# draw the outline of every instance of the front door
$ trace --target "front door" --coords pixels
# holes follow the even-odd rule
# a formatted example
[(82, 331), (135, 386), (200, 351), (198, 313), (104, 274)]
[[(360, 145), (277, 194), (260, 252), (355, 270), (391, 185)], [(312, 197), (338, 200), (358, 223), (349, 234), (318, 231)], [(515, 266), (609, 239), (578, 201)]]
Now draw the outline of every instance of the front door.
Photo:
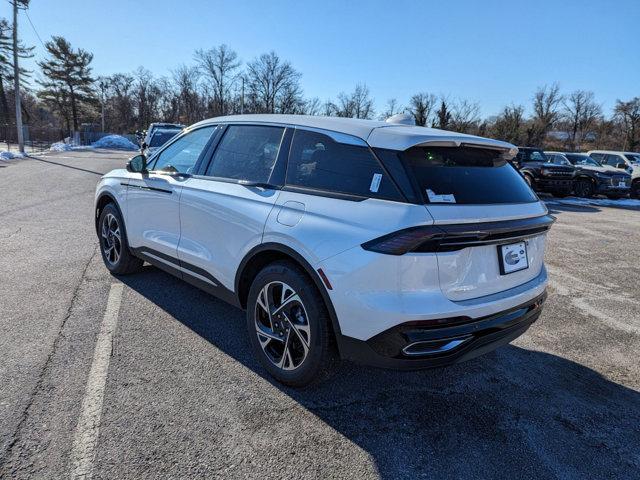
[(151, 159), (148, 168), (148, 173), (132, 174), (128, 184), (126, 216), (125, 222), (130, 246), (138, 251), (159, 261), (177, 258), (177, 247), (180, 236), (179, 202), (182, 186), (193, 170), (198, 160), (202, 156), (216, 126), (208, 126), (189, 132), (178, 138)]
[(233, 291), (236, 271), (246, 253), (261, 242), (265, 224), (278, 196), (283, 177), (288, 149), (284, 145), (288, 138), (283, 127), (258, 125), (230, 125), (226, 129), (216, 148), (205, 174), (187, 179), (184, 183), (180, 202), (181, 236), (178, 248), (178, 255), (185, 273), (188, 269), (199, 280), (216, 290)]

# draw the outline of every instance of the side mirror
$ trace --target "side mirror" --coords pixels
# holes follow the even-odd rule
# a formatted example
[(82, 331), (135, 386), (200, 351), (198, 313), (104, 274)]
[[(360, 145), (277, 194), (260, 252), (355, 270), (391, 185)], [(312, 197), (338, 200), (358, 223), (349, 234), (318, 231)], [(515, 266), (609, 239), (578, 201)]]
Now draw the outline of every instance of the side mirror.
[(141, 147), (143, 150), (147, 148), (148, 146), (149, 145), (145, 142), (144, 141), (141, 145)]
[(131, 158), (127, 163), (126, 167), (127, 171), (134, 173), (147, 173), (147, 160), (146, 156), (141, 154), (142, 155), (137, 155)]
[(626, 169), (626, 164), (622, 162), (616, 165), (616, 168), (621, 169)]

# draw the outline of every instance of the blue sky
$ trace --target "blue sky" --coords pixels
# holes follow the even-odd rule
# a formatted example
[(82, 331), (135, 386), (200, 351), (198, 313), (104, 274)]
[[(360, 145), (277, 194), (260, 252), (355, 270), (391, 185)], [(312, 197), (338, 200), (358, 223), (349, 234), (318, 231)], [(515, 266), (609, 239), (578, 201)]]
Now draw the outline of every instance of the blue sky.
[[(192, 62), (194, 50), (227, 43), (247, 62), (272, 48), (301, 72), (305, 95), (323, 100), (352, 89), (357, 82), (367, 83), (379, 112), (391, 97), (404, 104), (414, 92), (425, 91), (480, 102), (483, 115), (494, 115), (506, 104), (529, 104), (536, 87), (558, 81), (564, 93), (578, 89), (592, 90), (608, 114), (618, 98), (625, 99), (640, 95), (640, 0), (495, 1), (410, 1), (406, 0), (368, 1), (300, 1), (111, 0), (33, 0), (28, 14), (44, 42), (53, 35), (63, 35), (75, 46), (94, 52), (94, 73), (101, 75), (132, 70), (141, 65), (158, 75), (167, 75), (179, 64)], [(44, 49), (23, 14), (20, 35), (42, 55)], [(10, 17), (10, 5), (3, 0), (0, 15)]]

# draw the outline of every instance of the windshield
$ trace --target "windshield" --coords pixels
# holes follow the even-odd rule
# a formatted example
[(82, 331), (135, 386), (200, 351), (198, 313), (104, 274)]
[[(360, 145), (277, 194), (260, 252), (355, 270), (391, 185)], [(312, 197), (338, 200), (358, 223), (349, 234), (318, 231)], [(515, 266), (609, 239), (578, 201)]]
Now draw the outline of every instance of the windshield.
[(536, 161), (545, 162), (548, 160), (542, 151), (533, 150), (535, 151), (530, 151), (528, 158), (525, 160), (530, 161)]
[(627, 153), (625, 155), (628, 159), (630, 161), (634, 163), (640, 163), (640, 154), (634, 154), (636, 153), (631, 154)]
[(548, 161), (551, 163), (559, 165), (571, 165), (571, 164), (564, 155), (558, 154), (547, 154)]
[(587, 155), (575, 155), (568, 154), (564, 155), (569, 159), (569, 161), (575, 165), (581, 165), (598, 167), (602, 166), (596, 161)]
[(149, 144), (149, 147), (157, 147), (161, 146), (181, 131), (179, 130), (158, 130), (154, 132)]
[(455, 148), (447, 147), (415, 147), (399, 154), (417, 181), (425, 203), (489, 204), (535, 202), (537, 198), (519, 173), (505, 160), (501, 156), (500, 152), (493, 150), (468, 147)]

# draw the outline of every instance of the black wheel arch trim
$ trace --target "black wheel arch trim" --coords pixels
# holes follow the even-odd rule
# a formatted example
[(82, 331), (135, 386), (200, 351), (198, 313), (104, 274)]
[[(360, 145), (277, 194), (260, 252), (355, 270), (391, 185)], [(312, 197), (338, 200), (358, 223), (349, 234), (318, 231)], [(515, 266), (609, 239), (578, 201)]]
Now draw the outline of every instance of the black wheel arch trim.
[(333, 304), (325, 286), (319, 274), (301, 254), (292, 248), (283, 244), (272, 242), (267, 242), (259, 245), (250, 250), (245, 256), (241, 262), (237, 270), (234, 286), (235, 293), (238, 297), (238, 303), (241, 304), (240, 293), (240, 283), (245, 269), (252, 259), (259, 254), (268, 251), (275, 251), (286, 255), (294, 259), (300, 265), (313, 281), (319, 292), (327, 308), (340, 354), (342, 355), (343, 349), (343, 337), (335, 310)]

